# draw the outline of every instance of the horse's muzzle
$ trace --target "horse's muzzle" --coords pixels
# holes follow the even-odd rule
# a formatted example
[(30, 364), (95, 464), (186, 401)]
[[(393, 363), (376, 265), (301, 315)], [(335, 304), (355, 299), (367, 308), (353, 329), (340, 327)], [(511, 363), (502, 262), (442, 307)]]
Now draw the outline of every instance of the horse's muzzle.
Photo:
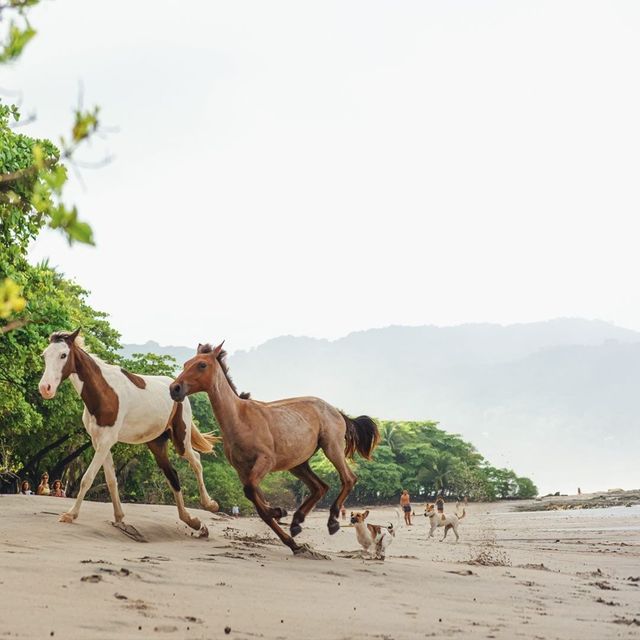
[(171, 398), (175, 401), (179, 402), (183, 401), (187, 394), (187, 390), (186, 385), (175, 382), (171, 384), (169, 389)]
[(42, 398), (47, 400), (52, 399), (55, 395), (55, 390), (52, 390), (51, 384), (47, 384), (42, 382), (39, 385), (39, 391)]

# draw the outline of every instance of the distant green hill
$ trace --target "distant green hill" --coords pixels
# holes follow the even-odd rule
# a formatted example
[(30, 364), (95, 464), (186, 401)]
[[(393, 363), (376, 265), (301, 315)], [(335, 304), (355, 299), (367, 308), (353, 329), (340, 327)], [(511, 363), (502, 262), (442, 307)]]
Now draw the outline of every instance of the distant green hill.
[(125, 344), (119, 352), (126, 357), (130, 357), (135, 353), (154, 353), (160, 355), (168, 355), (173, 357), (177, 362), (180, 368), (185, 361), (191, 358), (195, 355), (195, 348), (191, 348), (178, 346), (162, 346), (154, 341), (150, 340), (143, 344)]

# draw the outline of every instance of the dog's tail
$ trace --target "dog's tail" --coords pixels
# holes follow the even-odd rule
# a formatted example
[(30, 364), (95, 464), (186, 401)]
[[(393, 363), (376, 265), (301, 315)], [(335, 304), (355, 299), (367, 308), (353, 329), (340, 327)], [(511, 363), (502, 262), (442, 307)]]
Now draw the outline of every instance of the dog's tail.
[(356, 418), (351, 418), (341, 412), (346, 424), (345, 442), (345, 456), (353, 460), (356, 451), (366, 459), (371, 459), (371, 456), (380, 439), (378, 428), (374, 420), (368, 416), (360, 416)]
[(463, 506), (463, 510), (461, 515), (455, 514), (458, 515), (458, 519), (461, 520), (465, 517), (466, 513), (466, 511), (464, 507)]

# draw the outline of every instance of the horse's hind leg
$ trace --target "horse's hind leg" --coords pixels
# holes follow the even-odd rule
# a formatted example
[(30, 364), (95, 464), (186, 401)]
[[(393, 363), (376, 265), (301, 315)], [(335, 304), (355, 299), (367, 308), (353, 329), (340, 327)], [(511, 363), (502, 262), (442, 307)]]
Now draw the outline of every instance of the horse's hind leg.
[(304, 522), (306, 516), (326, 493), (329, 488), (311, 469), (308, 462), (306, 462), (289, 470), (292, 474), (304, 482), (312, 493), (303, 501), (294, 514), (290, 528), (291, 535), (294, 536), (298, 535), (302, 529), (300, 525)]
[(194, 450), (191, 441), (191, 413), (189, 412), (185, 418), (188, 420), (189, 428), (183, 416), (183, 404), (177, 403), (170, 420), (171, 424), (171, 436), (174, 447), (180, 456), (187, 459), (196, 477), (199, 491), (201, 504), (203, 508), (211, 512), (216, 512), (220, 509), (218, 503), (210, 497), (206, 488), (203, 477), (203, 470), (199, 453)]
[(357, 478), (349, 467), (344, 454), (343, 447), (343, 442), (336, 441), (321, 447), (338, 472), (342, 485), (341, 490), (336, 499), (330, 508), (330, 513), (328, 521), (328, 530), (331, 535), (335, 534), (340, 528), (340, 524), (338, 520), (339, 513), (346, 498), (356, 484)]
[(153, 440), (147, 443), (148, 448), (150, 449), (158, 465), (163, 472), (174, 494), (175, 499), (180, 519), (193, 529), (200, 530), (202, 525), (199, 519), (191, 516), (185, 508), (179, 478), (175, 469), (170, 462), (167, 449), (168, 433), (165, 432)]
[(219, 510), (219, 506), (217, 502), (210, 497), (206, 488), (203, 477), (203, 470), (199, 453), (191, 448), (187, 448), (185, 452), (184, 456), (188, 461), (196, 477), (199, 490), (201, 504), (204, 509), (214, 513)]

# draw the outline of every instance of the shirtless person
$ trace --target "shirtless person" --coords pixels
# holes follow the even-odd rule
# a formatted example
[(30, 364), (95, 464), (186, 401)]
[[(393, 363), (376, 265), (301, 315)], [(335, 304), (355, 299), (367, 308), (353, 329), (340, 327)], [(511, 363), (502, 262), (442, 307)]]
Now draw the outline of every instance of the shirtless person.
[(405, 524), (412, 527), (411, 518), (412, 509), (410, 501), (410, 497), (407, 490), (403, 488), (400, 500), (400, 505), (403, 511)]

